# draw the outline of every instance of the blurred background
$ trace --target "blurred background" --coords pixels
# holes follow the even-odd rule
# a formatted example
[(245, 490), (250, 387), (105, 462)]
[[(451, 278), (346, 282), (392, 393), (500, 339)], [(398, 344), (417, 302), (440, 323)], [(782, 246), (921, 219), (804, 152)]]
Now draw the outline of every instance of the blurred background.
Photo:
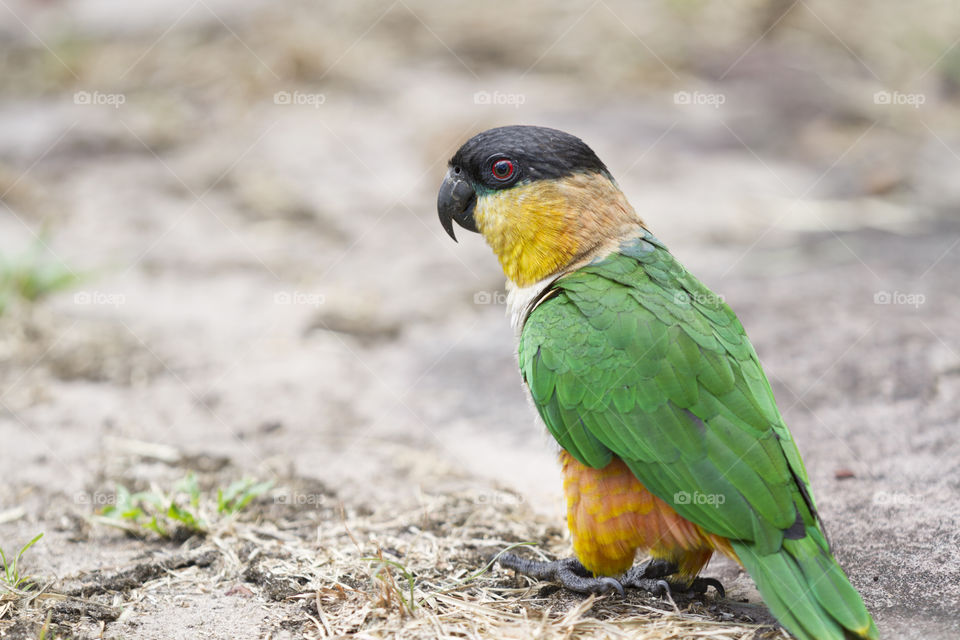
[[(807, 462), (838, 556), (890, 637), (956, 637), (958, 543), (960, 342), (956, 280), (960, 261), (960, 15), (951, 1), (840, 3), (823, 0), (486, 3), (214, 0), (141, 0), (133, 6), (98, 0), (0, 0), (0, 542), (18, 547), (40, 528), (48, 532), (38, 556), (51, 573), (78, 569), (56, 545), (73, 535), (62, 519), (91, 511), (79, 498), (130, 473), (130, 456), (229, 465), (262, 476), (303, 476), (322, 482), (356, 505), (411, 504), (421, 492), (467, 487), (489, 503), (494, 486), (562, 525), (560, 482), (553, 452), (520, 388), (498, 264), (478, 235), (447, 239), (436, 218), (435, 197), (448, 157), (471, 135), (492, 126), (522, 123), (564, 128), (592, 145), (651, 228), (690, 269), (740, 313)], [(106, 563), (128, 551), (102, 548), (91, 556)], [(139, 466), (148, 481), (163, 467)]]

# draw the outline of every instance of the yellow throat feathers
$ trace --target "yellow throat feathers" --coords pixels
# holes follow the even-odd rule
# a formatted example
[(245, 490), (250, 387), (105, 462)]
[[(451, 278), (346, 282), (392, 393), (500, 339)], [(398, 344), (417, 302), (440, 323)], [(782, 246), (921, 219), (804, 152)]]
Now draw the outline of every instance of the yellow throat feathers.
[(613, 240), (622, 238), (630, 231), (635, 231), (642, 222), (615, 183), (606, 176), (598, 173), (581, 173), (555, 180), (539, 180), (486, 194), (478, 198), (474, 216), (478, 228), (497, 256), (506, 276), (518, 286), (525, 287), (556, 273)]

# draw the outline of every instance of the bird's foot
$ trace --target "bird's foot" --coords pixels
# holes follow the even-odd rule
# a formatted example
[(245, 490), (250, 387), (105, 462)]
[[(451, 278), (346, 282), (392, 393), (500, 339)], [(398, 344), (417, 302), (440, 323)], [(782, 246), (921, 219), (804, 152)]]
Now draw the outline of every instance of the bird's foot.
[(644, 590), (658, 597), (671, 597), (675, 594), (690, 597), (704, 595), (709, 587), (713, 587), (721, 598), (725, 597), (725, 590), (718, 580), (711, 578), (695, 578), (690, 583), (666, 580), (677, 572), (677, 565), (665, 560), (653, 559), (631, 568), (618, 579), (607, 577), (595, 577), (575, 558), (567, 558), (551, 562), (529, 560), (506, 552), (499, 557), (499, 565), (535, 579), (555, 582), (569, 590), (580, 593), (606, 594), (614, 591), (625, 596), (624, 588), (629, 587)]
[(632, 567), (621, 577), (620, 582), (624, 587), (631, 587), (646, 591), (657, 597), (662, 597), (670, 594), (672, 590), (669, 582), (662, 578), (676, 573), (676, 566), (665, 560), (652, 559), (639, 565)]
[(619, 582), (625, 587), (632, 587), (647, 591), (653, 595), (660, 597), (676, 594), (692, 597), (704, 595), (711, 586), (715, 589), (720, 598), (725, 598), (725, 589), (719, 581), (713, 578), (695, 578), (689, 583), (666, 580), (668, 576), (674, 575), (677, 571), (676, 565), (668, 561), (660, 559), (651, 559), (646, 562), (631, 568), (621, 578)]
[(721, 582), (714, 578), (704, 578), (698, 577), (693, 580), (687, 588), (687, 592), (691, 595), (704, 595), (711, 586), (715, 589), (717, 596), (722, 599), (725, 598), (725, 590)]
[(620, 582), (614, 578), (604, 577), (594, 577), (576, 558), (567, 558), (551, 562), (529, 560), (506, 552), (499, 557), (499, 562), (502, 567), (513, 570), (538, 580), (546, 580), (556, 582), (566, 589), (580, 593), (606, 594), (615, 591), (623, 597), (624, 589)]

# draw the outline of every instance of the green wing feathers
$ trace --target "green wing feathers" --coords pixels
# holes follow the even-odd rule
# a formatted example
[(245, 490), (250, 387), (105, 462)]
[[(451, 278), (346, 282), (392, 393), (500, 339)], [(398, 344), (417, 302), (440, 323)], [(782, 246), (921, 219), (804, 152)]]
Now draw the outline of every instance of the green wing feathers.
[(816, 528), (808, 528), (804, 538), (784, 541), (782, 552), (771, 554), (759, 554), (754, 546), (744, 542), (733, 541), (732, 545), (744, 567), (753, 578), (770, 611), (789, 630), (799, 639), (821, 640), (827, 638), (878, 638), (878, 631), (859, 595), (833, 557), (821, 532)]
[(798, 638), (844, 638), (844, 628), (858, 637), (876, 638), (876, 630), (859, 596), (831, 556), (817, 518), (807, 474), (793, 440), (776, 407), (773, 395), (744, 329), (730, 308), (684, 269), (656, 239), (649, 234), (621, 246), (621, 250), (557, 280), (552, 294), (529, 315), (520, 338), (520, 368), (541, 416), (560, 445), (583, 464), (600, 469), (618, 455), (650, 491), (673, 506), (679, 514), (712, 533), (729, 538), (773, 612)]

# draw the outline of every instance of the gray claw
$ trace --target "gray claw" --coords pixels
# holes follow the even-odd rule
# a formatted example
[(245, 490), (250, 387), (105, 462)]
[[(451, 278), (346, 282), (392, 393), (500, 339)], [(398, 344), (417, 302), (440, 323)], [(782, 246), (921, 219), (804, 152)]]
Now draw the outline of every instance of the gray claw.
[(613, 591), (625, 596), (624, 586), (617, 579), (606, 577), (594, 577), (576, 558), (568, 558), (552, 562), (543, 562), (530, 560), (508, 553), (504, 553), (499, 557), (499, 562), (502, 567), (510, 569), (535, 579), (556, 582), (568, 590), (580, 593), (604, 594)]
[(617, 580), (613, 578), (608, 577), (604, 577), (599, 579), (604, 585), (608, 585), (604, 592), (608, 592), (614, 589), (621, 597), (625, 597), (625, 591), (623, 585)]
[(712, 586), (715, 590), (718, 597), (722, 599), (725, 598), (725, 590), (722, 584), (719, 580), (712, 578), (701, 578), (699, 577), (694, 580), (689, 589), (693, 594), (700, 595), (706, 594), (708, 588)]
[(661, 597), (667, 596), (672, 597), (670, 585), (667, 581), (661, 579), (656, 581), (656, 589), (654, 595)]

